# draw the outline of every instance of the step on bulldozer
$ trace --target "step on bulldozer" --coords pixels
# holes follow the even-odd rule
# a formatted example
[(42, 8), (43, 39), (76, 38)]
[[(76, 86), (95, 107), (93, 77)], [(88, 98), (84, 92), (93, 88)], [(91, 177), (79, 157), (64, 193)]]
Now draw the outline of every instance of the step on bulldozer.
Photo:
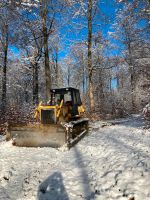
[(13, 141), (13, 145), (19, 146), (32, 147), (48, 147), (48, 146), (57, 148), (65, 145), (69, 148), (79, 141), (88, 131), (88, 119), (82, 117), (85, 111), (81, 101), (79, 90), (74, 88), (68, 87), (69, 88), (52, 89), (50, 92), (51, 96), (49, 101), (46, 104), (40, 103), (35, 110), (35, 116), (37, 123), (33, 125), (30, 125), (22, 127), (11, 127), (7, 134)]

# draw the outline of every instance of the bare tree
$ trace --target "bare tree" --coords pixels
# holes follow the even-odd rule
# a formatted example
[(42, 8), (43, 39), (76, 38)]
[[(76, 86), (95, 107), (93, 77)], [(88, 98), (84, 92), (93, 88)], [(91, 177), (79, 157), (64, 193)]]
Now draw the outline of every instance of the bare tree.
[(92, 11), (93, 6), (93, 2), (94, 1), (90, 0), (88, 2), (88, 63), (89, 79), (89, 89), (90, 105), (90, 110), (93, 111), (94, 109), (94, 98), (93, 91), (92, 76), (93, 67), (92, 64), (92, 19), (93, 9)]
[[(51, 78), (50, 74), (51, 75), (49, 63), (49, 52), (48, 45), (49, 31), (51, 31), (47, 29), (47, 22), (48, 12), (48, 8), (47, 1), (45, 0), (41, 0), (40, 3), (40, 7), (42, 23), (42, 27), (44, 42), (44, 58), (45, 72), (46, 88), (46, 99), (48, 100), (50, 96), (51, 82)], [(53, 24), (53, 20), (52, 20), (50, 29), (52, 28)]]
[(2, 63), (3, 68), (2, 83), (2, 107), (4, 112), (6, 107), (6, 103), (7, 85), (7, 73), (8, 55), (8, 49), (10, 37), (10, 28), (11, 24), (10, 11), (9, 7), (2, 7), (0, 11), (0, 45), (2, 49)]
[[(125, 61), (127, 64), (129, 68), (130, 76), (131, 89), (132, 105), (132, 109), (134, 113), (137, 109), (136, 100), (137, 94), (136, 87), (139, 67), (137, 67), (136, 60), (140, 58), (140, 57), (139, 53), (135, 53), (135, 49), (143, 43), (143, 47), (144, 49), (144, 44), (147, 43), (145, 39), (146, 39), (148, 32), (146, 31), (150, 28), (148, 28), (148, 16), (146, 11), (145, 11), (147, 7), (147, 1), (144, 0), (140, 2), (136, 0), (130, 2), (127, 1), (123, 2), (123, 9), (119, 11), (118, 12), (116, 19), (117, 23), (116, 28), (116, 34), (114, 34), (114, 37), (123, 44), (119, 46), (122, 48), (121, 51)], [(144, 22), (142, 26), (139, 29), (139, 25), (140, 21)]]

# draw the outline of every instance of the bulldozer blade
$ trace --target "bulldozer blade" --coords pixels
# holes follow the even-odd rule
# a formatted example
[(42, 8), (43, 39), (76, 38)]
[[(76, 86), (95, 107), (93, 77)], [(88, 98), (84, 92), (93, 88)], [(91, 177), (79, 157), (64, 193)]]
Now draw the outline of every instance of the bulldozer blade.
[(17, 146), (26, 147), (51, 147), (58, 148), (66, 144), (68, 148), (72, 147), (75, 144), (87, 133), (88, 129), (88, 119), (81, 119), (83, 120), (70, 121), (72, 122), (50, 125), (45, 125), (42, 127), (26, 127), (28, 126), (22, 127), (12, 127), (8, 133), (9, 137), (13, 140), (13, 145)]
[(38, 128), (22, 127), (13, 127), (10, 131), (10, 137), (13, 141), (13, 145), (17, 146), (26, 147), (52, 147), (57, 148), (61, 146), (65, 143), (65, 131), (63, 127), (61, 126), (56, 125), (52, 125), (50, 126), (46, 126), (42, 128)]

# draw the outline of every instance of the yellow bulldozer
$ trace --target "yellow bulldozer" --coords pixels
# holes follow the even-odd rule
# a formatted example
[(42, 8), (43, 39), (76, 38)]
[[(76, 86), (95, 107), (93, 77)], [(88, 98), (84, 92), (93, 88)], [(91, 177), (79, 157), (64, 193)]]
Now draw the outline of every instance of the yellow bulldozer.
[(35, 110), (35, 117), (37, 122), (38, 123), (22, 127), (10, 127), (10, 130), (8, 131), (7, 138), (9, 134), (9, 136), (13, 141), (13, 145), (19, 146), (36, 147), (43, 147), (49, 146), (57, 148), (66, 145), (70, 148), (72, 146), (80, 140), (88, 131), (88, 119), (82, 117), (85, 111), (81, 101), (79, 89), (68, 87), (67, 88), (53, 89), (51, 91), (51, 96), (49, 101), (45, 105), (41, 102)]

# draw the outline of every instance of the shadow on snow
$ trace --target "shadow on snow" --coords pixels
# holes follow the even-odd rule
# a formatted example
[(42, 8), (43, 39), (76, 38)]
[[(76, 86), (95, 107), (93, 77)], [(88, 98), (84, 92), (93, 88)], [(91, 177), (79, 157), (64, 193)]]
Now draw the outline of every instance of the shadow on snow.
[(38, 198), (36, 199), (41, 200), (69, 200), (69, 198), (65, 189), (63, 182), (63, 178), (60, 172), (55, 172), (44, 181), (39, 185), (38, 192)]

